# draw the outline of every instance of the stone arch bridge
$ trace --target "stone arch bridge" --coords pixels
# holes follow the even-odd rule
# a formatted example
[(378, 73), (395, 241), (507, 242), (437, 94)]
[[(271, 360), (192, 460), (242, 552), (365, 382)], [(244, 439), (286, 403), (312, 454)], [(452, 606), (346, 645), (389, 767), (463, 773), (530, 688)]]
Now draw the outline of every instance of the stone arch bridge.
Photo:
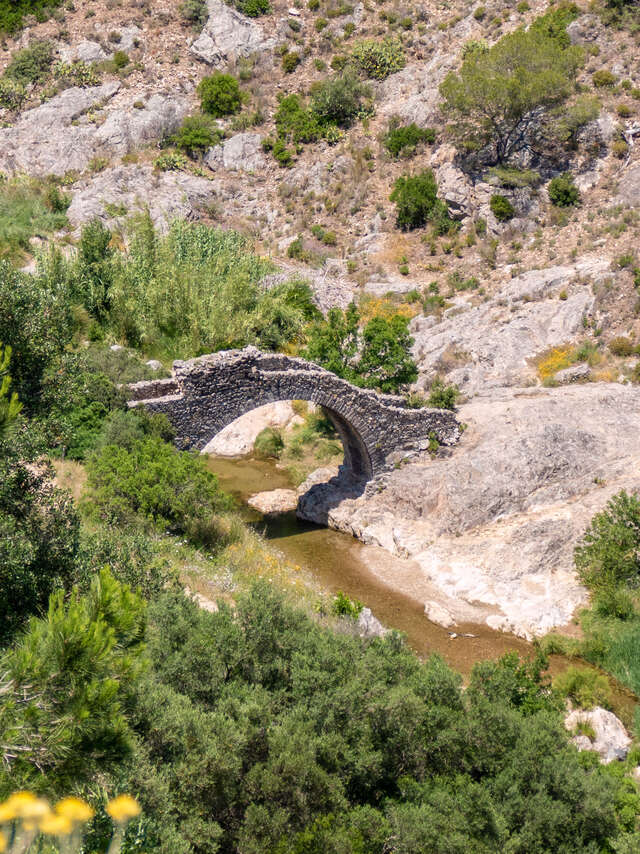
[(384, 473), (406, 451), (425, 450), (433, 434), (441, 445), (456, 444), (460, 434), (460, 425), (451, 411), (427, 408), (409, 409), (402, 398), (356, 387), (313, 363), (279, 354), (264, 353), (251, 346), (241, 350), (222, 351), (190, 360), (174, 362), (172, 378), (142, 382), (131, 385), (129, 406), (144, 405), (149, 411), (165, 413), (176, 430), (176, 444), (183, 449), (202, 449), (223, 428), (247, 412), (268, 403), (284, 400), (305, 400), (320, 405), (336, 428), (344, 447), (344, 473), (364, 482)]

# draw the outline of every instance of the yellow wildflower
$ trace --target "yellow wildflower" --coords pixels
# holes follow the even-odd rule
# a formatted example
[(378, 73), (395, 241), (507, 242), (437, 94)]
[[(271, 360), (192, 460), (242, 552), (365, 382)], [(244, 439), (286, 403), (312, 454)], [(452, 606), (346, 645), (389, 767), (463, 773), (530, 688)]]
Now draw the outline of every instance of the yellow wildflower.
[(2, 852), (6, 850), (8, 843), (7, 837), (6, 837), (4, 833), (0, 832), (0, 852)]
[(70, 834), (73, 829), (73, 822), (68, 818), (62, 815), (49, 814), (42, 819), (39, 823), (39, 827), (40, 831), (46, 834), (56, 836), (65, 836)]
[(110, 801), (107, 805), (106, 810), (113, 820), (118, 823), (124, 823), (140, 814), (141, 810), (136, 800), (129, 795), (123, 794)]
[(0, 824), (2, 824), (11, 821), (17, 817), (16, 813), (16, 809), (14, 804), (11, 798), (10, 799), (0, 804)]
[(94, 814), (94, 810), (86, 803), (80, 799), (75, 797), (67, 797), (56, 804), (55, 810), (58, 815), (64, 817), (72, 822), (85, 822), (92, 818)]
[(50, 813), (50, 807), (46, 800), (36, 797), (32, 792), (25, 791), (12, 794), (4, 805), (8, 810), (13, 812), (12, 818), (33, 819), (40, 819)]

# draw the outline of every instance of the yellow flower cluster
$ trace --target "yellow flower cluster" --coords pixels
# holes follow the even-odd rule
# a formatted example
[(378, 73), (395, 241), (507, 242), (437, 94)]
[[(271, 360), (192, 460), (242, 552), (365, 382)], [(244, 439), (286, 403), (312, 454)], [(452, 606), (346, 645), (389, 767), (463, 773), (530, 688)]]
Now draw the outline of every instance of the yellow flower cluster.
[[(19, 827), (19, 833), (12, 833), (18, 838), (21, 852), (30, 850), (28, 846), (40, 834), (58, 837), (68, 837), (94, 816), (94, 809), (77, 797), (68, 797), (61, 800), (52, 808), (47, 800), (38, 797), (31, 792), (23, 791), (12, 794), (7, 800), (0, 804), (0, 826), (15, 823), (13, 827)], [(115, 798), (107, 804), (106, 811), (117, 825), (123, 826), (131, 819), (140, 814), (140, 808), (134, 798), (125, 794)], [(9, 835), (0, 831), (0, 852), (12, 853), (9, 847)], [(27, 841), (25, 848), (25, 834)]]

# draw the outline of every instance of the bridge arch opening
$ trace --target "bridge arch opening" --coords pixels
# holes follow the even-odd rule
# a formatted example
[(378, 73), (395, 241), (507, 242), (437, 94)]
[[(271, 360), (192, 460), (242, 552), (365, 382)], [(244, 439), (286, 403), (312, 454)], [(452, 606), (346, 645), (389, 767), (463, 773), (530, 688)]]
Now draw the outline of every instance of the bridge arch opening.
[[(256, 437), (266, 427), (287, 430), (294, 422), (295, 414), (292, 407), (294, 401), (286, 400), (279, 400), (266, 403), (254, 403), (246, 406), (245, 411), (238, 414), (230, 410), (224, 414), (217, 412), (211, 435), (201, 449), (203, 453), (229, 457), (252, 454)], [(336, 409), (318, 403), (312, 400), (303, 401), (311, 406), (311, 412), (315, 408), (326, 417), (334, 428), (336, 437), (342, 443), (343, 457), (342, 461), (336, 458), (335, 463), (342, 462), (342, 475), (357, 481), (368, 481), (373, 475), (372, 462), (364, 441), (354, 426)], [(319, 459), (317, 468), (327, 464)]]

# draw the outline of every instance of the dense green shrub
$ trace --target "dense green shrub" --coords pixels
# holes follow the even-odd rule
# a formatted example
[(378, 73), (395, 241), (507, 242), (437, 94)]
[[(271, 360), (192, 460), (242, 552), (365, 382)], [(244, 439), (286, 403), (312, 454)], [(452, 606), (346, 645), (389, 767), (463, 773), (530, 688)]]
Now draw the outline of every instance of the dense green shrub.
[(390, 318), (374, 317), (361, 328), (359, 314), (353, 302), (345, 311), (335, 308), (329, 311), (326, 319), (317, 320), (310, 328), (305, 356), (354, 384), (387, 392), (397, 392), (417, 378), (417, 368), (410, 354), (412, 339), (408, 331), (408, 319), (400, 315), (394, 315)]
[(456, 403), (459, 396), (459, 391), (456, 385), (446, 385), (440, 377), (436, 377), (431, 384), (430, 393), (426, 404), (431, 407), (451, 410), (455, 409)]
[(186, 151), (191, 156), (200, 155), (210, 147), (219, 143), (222, 137), (220, 132), (208, 117), (201, 115), (194, 115), (185, 118), (180, 128), (173, 136), (171, 141), (178, 149)]
[(5, 77), (13, 80), (20, 84), (38, 83), (47, 76), (51, 68), (53, 60), (53, 45), (47, 41), (36, 41), (13, 55), (4, 73)]
[(130, 62), (128, 54), (124, 51), (118, 50), (114, 52), (112, 61), (114, 66), (116, 70), (120, 70), (126, 67)]
[(233, 0), (232, 4), (243, 14), (253, 18), (270, 13), (271, 11), (269, 0)]
[(349, 127), (354, 121), (363, 108), (365, 99), (370, 98), (371, 93), (369, 87), (360, 80), (353, 70), (347, 69), (341, 73), (312, 85), (311, 110), (320, 124), (335, 124), (341, 127)]
[(0, 77), (0, 107), (10, 110), (19, 110), (26, 98), (26, 92), (24, 86), (17, 81), (10, 78)]
[(505, 222), (513, 218), (515, 214), (515, 210), (509, 199), (503, 195), (499, 194), (493, 194), (490, 199), (490, 209), (499, 222)]
[(299, 96), (295, 94), (291, 94), (280, 99), (274, 118), (279, 137), (297, 143), (305, 143), (312, 142), (318, 139), (320, 135), (320, 129), (317, 119), (311, 111), (304, 106)]
[(60, 5), (61, 0), (0, 0), (0, 33), (12, 34), (21, 28), (25, 16), (34, 15), (39, 22), (45, 21), (52, 15), (52, 10)]
[(580, 192), (578, 188), (575, 184), (574, 179), (571, 173), (567, 172), (554, 178), (550, 182), (548, 188), (548, 195), (553, 205), (561, 207), (573, 206), (579, 204), (580, 200)]
[(332, 604), (332, 612), (337, 616), (345, 616), (356, 620), (364, 607), (363, 603), (356, 599), (352, 599), (342, 591), (339, 590), (334, 597)]
[(190, 23), (196, 29), (201, 29), (204, 25), (208, 17), (208, 9), (206, 0), (183, 0), (180, 6), (180, 11), (184, 19)]
[(610, 704), (610, 691), (607, 678), (595, 670), (582, 667), (570, 666), (556, 677), (553, 684), (555, 689), (561, 697), (570, 699), (582, 708), (589, 709), (596, 705), (608, 708)]
[(566, 30), (567, 26), (579, 16), (580, 11), (577, 5), (572, 2), (561, 2), (557, 8), (551, 10), (543, 15), (536, 18), (532, 23), (530, 28), (532, 32), (537, 32), (548, 38), (552, 39), (562, 48), (568, 48), (571, 43), (570, 38)]
[(239, 84), (236, 78), (229, 74), (217, 72), (212, 75), (204, 77), (198, 85), (197, 92), (200, 97), (202, 111), (216, 118), (222, 117), (236, 113), (240, 110), (242, 103), (242, 95)]
[(280, 430), (272, 427), (265, 427), (257, 436), (253, 447), (254, 455), (260, 459), (275, 458), (279, 457), (284, 447), (284, 442)]
[(412, 156), (420, 143), (425, 142), (431, 144), (435, 141), (435, 130), (428, 128), (420, 128), (414, 123), (404, 126), (392, 124), (383, 139), (383, 144), (386, 149), (393, 157), (406, 156)]
[(611, 498), (603, 511), (595, 515), (575, 549), (575, 564), (583, 583), (591, 589), (614, 587), (620, 584), (628, 584), (637, 585), (640, 581), (640, 501), (636, 495), (629, 495), (623, 490)]
[(283, 54), (281, 64), (285, 73), (292, 73), (297, 68), (301, 61), (300, 53), (293, 51), (288, 51)]
[(503, 37), (487, 51), (472, 51), (466, 55), (460, 73), (451, 72), (440, 86), (446, 109), (454, 123), (452, 127), (461, 145), (468, 149), (486, 149), (496, 162), (503, 163), (519, 151), (529, 148), (539, 140), (545, 144), (547, 135), (544, 118), (546, 112), (565, 101), (572, 90), (576, 70), (582, 59), (581, 49), (573, 47), (563, 47), (558, 38), (533, 27), (528, 31), (520, 29)]
[(396, 204), (396, 225), (404, 231), (422, 227), (427, 224), (430, 220), (446, 216), (446, 208), (443, 202), (437, 199), (437, 185), (431, 170), (426, 170), (418, 174), (400, 177), (396, 181), (389, 199)]
[(40, 448), (31, 446), (27, 437), (11, 434), (0, 437), (0, 591), (0, 648), (21, 627), (27, 617), (45, 610), (51, 593), (58, 588), (69, 589), (75, 579), (75, 558), (78, 545), (79, 519), (69, 495), (53, 486), (53, 471), (45, 464), (34, 465)]
[(355, 63), (363, 72), (367, 76), (378, 80), (382, 80), (403, 68), (406, 62), (402, 43), (396, 39), (388, 38), (380, 42), (373, 39), (366, 39), (358, 41), (354, 44), (352, 53)]
[(613, 87), (616, 83), (618, 79), (616, 75), (606, 69), (601, 69), (593, 73), (592, 80), (593, 84), (598, 88)]
[(215, 546), (221, 537), (221, 529), (216, 515), (231, 508), (230, 499), (219, 489), (216, 477), (207, 470), (205, 460), (197, 455), (179, 451), (160, 438), (151, 437), (134, 441), (130, 447), (107, 445), (100, 449), (87, 464), (88, 486), (85, 506), (88, 514), (109, 524), (126, 526), (142, 522), (158, 529), (186, 535), (195, 542), (210, 547)]

